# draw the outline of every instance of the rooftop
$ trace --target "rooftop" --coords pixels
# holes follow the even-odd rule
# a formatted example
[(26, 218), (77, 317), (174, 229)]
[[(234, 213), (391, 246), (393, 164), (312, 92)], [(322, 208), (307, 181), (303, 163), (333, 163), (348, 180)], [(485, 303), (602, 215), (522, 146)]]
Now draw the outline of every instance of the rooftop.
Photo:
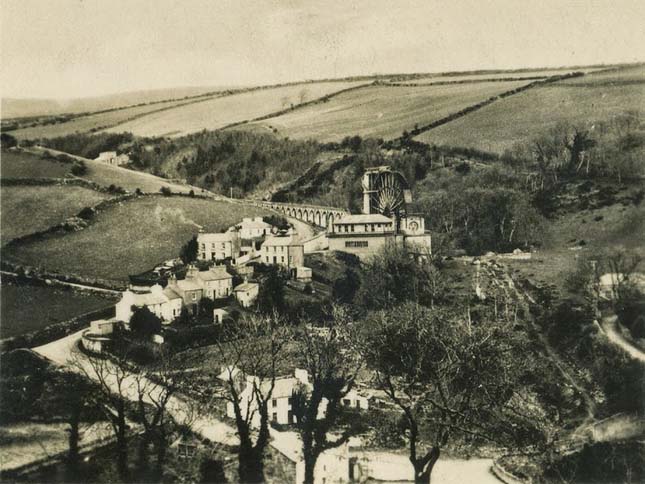
[(259, 287), (258, 283), (250, 282), (246, 282), (239, 285), (234, 288), (234, 291), (247, 291)]
[(393, 220), (381, 214), (356, 214), (354, 215), (346, 215), (338, 221), (334, 222), (334, 225), (341, 224), (353, 224), (370, 223), (393, 224)]
[(224, 242), (231, 241), (233, 237), (238, 234), (235, 232), (226, 232), (224, 233), (199, 233), (197, 237), (198, 237), (198, 241), (203, 242)]
[(297, 234), (293, 234), (289, 235), (269, 236), (261, 246), (286, 246), (295, 245), (293, 246), (304, 245), (300, 239)]
[(227, 279), (231, 279), (232, 277), (227, 271), (226, 266), (221, 265), (219, 266), (215, 266), (207, 271), (199, 272), (198, 275), (199, 278), (204, 281), (220, 280)]

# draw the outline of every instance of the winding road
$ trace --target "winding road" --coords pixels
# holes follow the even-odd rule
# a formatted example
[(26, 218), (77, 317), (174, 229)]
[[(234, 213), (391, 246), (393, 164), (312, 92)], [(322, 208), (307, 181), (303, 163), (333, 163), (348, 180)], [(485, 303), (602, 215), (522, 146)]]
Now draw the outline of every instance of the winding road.
[(616, 315), (603, 317), (600, 322), (600, 326), (602, 330), (607, 337), (609, 341), (622, 349), (631, 357), (645, 364), (645, 352), (634, 345), (627, 339), (623, 336), (618, 327), (618, 319)]

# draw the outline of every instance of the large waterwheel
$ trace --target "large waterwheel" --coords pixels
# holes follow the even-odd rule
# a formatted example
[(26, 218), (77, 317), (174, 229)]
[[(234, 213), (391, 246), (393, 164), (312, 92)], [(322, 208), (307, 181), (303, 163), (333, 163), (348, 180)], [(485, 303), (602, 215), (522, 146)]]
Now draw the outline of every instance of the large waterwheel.
[(398, 228), (400, 219), (407, 215), (407, 205), (411, 200), (411, 191), (406, 179), (401, 173), (392, 170), (388, 167), (377, 167), (379, 168), (368, 169), (363, 178), (364, 202), (363, 212), (370, 214), (382, 214), (388, 217), (396, 219)]

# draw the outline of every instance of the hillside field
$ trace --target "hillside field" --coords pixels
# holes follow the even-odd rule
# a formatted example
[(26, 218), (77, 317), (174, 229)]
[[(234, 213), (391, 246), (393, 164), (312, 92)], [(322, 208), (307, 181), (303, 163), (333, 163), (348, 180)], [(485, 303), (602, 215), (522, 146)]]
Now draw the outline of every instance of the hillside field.
[(637, 110), (645, 117), (645, 70), (642, 66), (612, 72), (592, 74), (583, 77), (537, 87), (497, 101), (477, 111), (421, 134), (415, 138), (419, 141), (441, 145), (475, 148), (480, 150), (497, 153), (502, 153), (513, 146), (516, 142), (529, 140), (561, 122), (574, 123), (585, 123), (605, 120), (629, 110)]
[(582, 68), (578, 69), (554, 69), (531, 71), (521, 71), (511, 72), (513, 71), (494, 73), (469, 74), (451, 75), (442, 75), (438, 74), (420, 78), (407, 80), (397, 80), (391, 82), (394, 84), (427, 84), (441, 82), (455, 82), (468, 81), (479, 82), (491, 79), (512, 79), (535, 78), (545, 78), (550, 76), (561, 75), (576, 71), (581, 72), (591, 72), (598, 69), (588, 68)]
[(69, 217), (76, 215), (84, 207), (95, 205), (106, 198), (109, 198), (107, 194), (81, 187), (72, 186), (48, 185), (46, 186), (5, 186), (0, 189), (0, 240), (2, 245), (13, 238), (44, 230), (62, 222)]
[(0, 333), (0, 339), (11, 337), (37, 330), (56, 323), (64, 321), (82, 314), (112, 305), (115, 301), (106, 297), (79, 293), (59, 288), (34, 286), (22, 286), (10, 284), (3, 284), (0, 288), (0, 314), (1, 318)]
[[(76, 118), (66, 122), (24, 128), (16, 130), (10, 132), (10, 134), (20, 140), (25, 139), (34, 139), (58, 137), (77, 132), (88, 132), (91, 130), (99, 130), (118, 125), (130, 120), (144, 115), (179, 106), (195, 101), (180, 100), (133, 107), (124, 108), (96, 114), (92, 114)], [(117, 129), (118, 132), (123, 131)]]
[(283, 110), (293, 105), (311, 101), (338, 91), (364, 84), (364, 82), (322, 82), (255, 90), (248, 92), (220, 97), (148, 115), (106, 130), (110, 132), (130, 132), (138, 136), (179, 136), (203, 130), (212, 130), (219, 129), (231, 124), (252, 119)]
[(44, 239), (5, 250), (5, 257), (26, 264), (64, 273), (113, 280), (126, 281), (128, 275), (142, 272), (165, 260), (178, 257), (181, 247), (203, 226), (205, 231), (217, 232), (238, 222), (244, 217), (268, 215), (268, 211), (247, 205), (184, 197), (169, 197), (156, 196), (140, 198), (113, 206), (98, 214), (90, 226), (78, 232), (49, 236)]
[(71, 168), (71, 164), (64, 163), (53, 160), (45, 159), (37, 155), (18, 151), (3, 150), (0, 154), (0, 176), (3, 178), (61, 178), (70, 173)]
[(413, 87), (393, 86), (370, 86), (340, 94), (326, 102), (300, 108), (286, 114), (262, 121), (257, 124), (277, 131), (277, 135), (300, 139), (312, 138), (322, 142), (342, 140), (346, 136), (356, 135), (389, 139), (401, 136), (404, 130), (412, 130), (416, 124), (424, 125), (491, 97), (526, 84), (530, 81), (513, 81), (511, 82), (489, 82), (435, 86), (417, 86)]
[[(144, 192), (149, 193), (158, 193), (163, 186), (169, 188), (175, 193), (188, 193), (193, 187), (177, 183), (146, 173), (108, 164), (101, 162), (72, 155), (68, 155), (75, 159), (81, 160), (87, 165), (87, 173), (79, 177), (105, 187), (112, 185), (123, 187), (125, 189), (133, 192), (138, 188)], [(48, 148), (31, 148), (35, 153), (47, 151), (55, 156), (61, 153), (61, 152)]]

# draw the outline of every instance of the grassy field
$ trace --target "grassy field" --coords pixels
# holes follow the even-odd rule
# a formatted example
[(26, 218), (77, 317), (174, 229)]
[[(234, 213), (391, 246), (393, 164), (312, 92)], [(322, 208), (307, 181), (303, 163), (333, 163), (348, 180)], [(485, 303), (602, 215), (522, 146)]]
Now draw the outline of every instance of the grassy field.
[(217, 201), (179, 197), (146, 197), (113, 206), (99, 214), (89, 227), (81, 231), (49, 237), (43, 240), (12, 248), (5, 253), (8, 258), (32, 265), (71, 274), (115, 280), (126, 280), (128, 275), (142, 272), (167, 259), (178, 257), (181, 246), (197, 233), (199, 226), (203, 226), (205, 231), (218, 231), (240, 221), (244, 217), (267, 215), (267, 211), (250, 206)]
[(71, 171), (71, 164), (62, 163), (57, 161), (43, 159), (36, 155), (28, 153), (15, 151), (3, 150), (0, 154), (0, 177), (5, 178), (62, 178)]
[[(122, 187), (130, 191), (134, 191), (138, 188), (147, 193), (158, 193), (162, 187), (167, 187), (176, 193), (187, 193), (193, 188), (186, 185), (171, 182), (159, 177), (150, 174), (91, 160), (70, 155), (74, 158), (83, 160), (87, 167), (87, 173), (81, 177), (105, 187), (113, 185)], [(61, 152), (51, 149), (45, 149), (56, 156)], [(36, 151), (44, 151), (40, 148), (32, 148)]]
[(0, 188), (0, 227), (0, 240), (3, 244), (13, 238), (43, 230), (62, 222), (69, 217), (76, 215), (83, 207), (95, 205), (109, 196), (109, 195), (81, 187), (52, 185), (49, 186), (8, 186)]
[(230, 124), (255, 118), (285, 109), (291, 105), (310, 101), (341, 90), (366, 83), (362, 82), (324, 82), (265, 89), (227, 96), (144, 116), (133, 121), (121, 124), (106, 131), (121, 132), (127, 131), (139, 136), (178, 136), (198, 131), (218, 129)]
[(412, 130), (416, 124), (422, 125), (436, 120), (493, 96), (526, 84), (528, 80), (515, 82), (488, 82), (439, 86), (404, 87), (371, 86), (338, 95), (327, 102), (301, 108), (281, 116), (262, 121), (260, 125), (276, 130), (278, 135), (294, 138), (312, 138), (322, 141), (339, 141), (345, 136), (357, 134), (366, 137), (374, 137), (393, 138), (401, 135), (404, 130)]
[(553, 221), (546, 246), (534, 254), (530, 261), (504, 261), (510, 266), (536, 281), (554, 285), (563, 288), (566, 276), (575, 269), (578, 259), (606, 250), (625, 250), (645, 257), (645, 204), (636, 205), (617, 203), (605, 207), (565, 214)]
[[(500, 100), (472, 113), (419, 135), (416, 139), (423, 142), (445, 145), (475, 148), (486, 151), (500, 153), (510, 148), (517, 142), (531, 139), (561, 122), (578, 123), (604, 120), (628, 110), (638, 110), (645, 115), (645, 73), (633, 67), (620, 72), (591, 74), (580, 78), (535, 88)], [(623, 83), (627, 78), (631, 83)]]
[(0, 288), (0, 314), (1, 318), (0, 333), (0, 339), (15, 336), (37, 330), (56, 323), (64, 321), (82, 314), (112, 305), (114, 301), (109, 298), (84, 294), (58, 288), (33, 286), (19, 286), (11, 284), (3, 284)]
[[(181, 100), (127, 108), (101, 113), (84, 116), (62, 123), (30, 127), (16, 130), (10, 133), (19, 140), (27, 139), (51, 138), (79, 132), (87, 132), (93, 129), (96, 130), (111, 127), (125, 122), (137, 117), (162, 110), (185, 104), (190, 101)], [(116, 129), (119, 133), (123, 130)]]

